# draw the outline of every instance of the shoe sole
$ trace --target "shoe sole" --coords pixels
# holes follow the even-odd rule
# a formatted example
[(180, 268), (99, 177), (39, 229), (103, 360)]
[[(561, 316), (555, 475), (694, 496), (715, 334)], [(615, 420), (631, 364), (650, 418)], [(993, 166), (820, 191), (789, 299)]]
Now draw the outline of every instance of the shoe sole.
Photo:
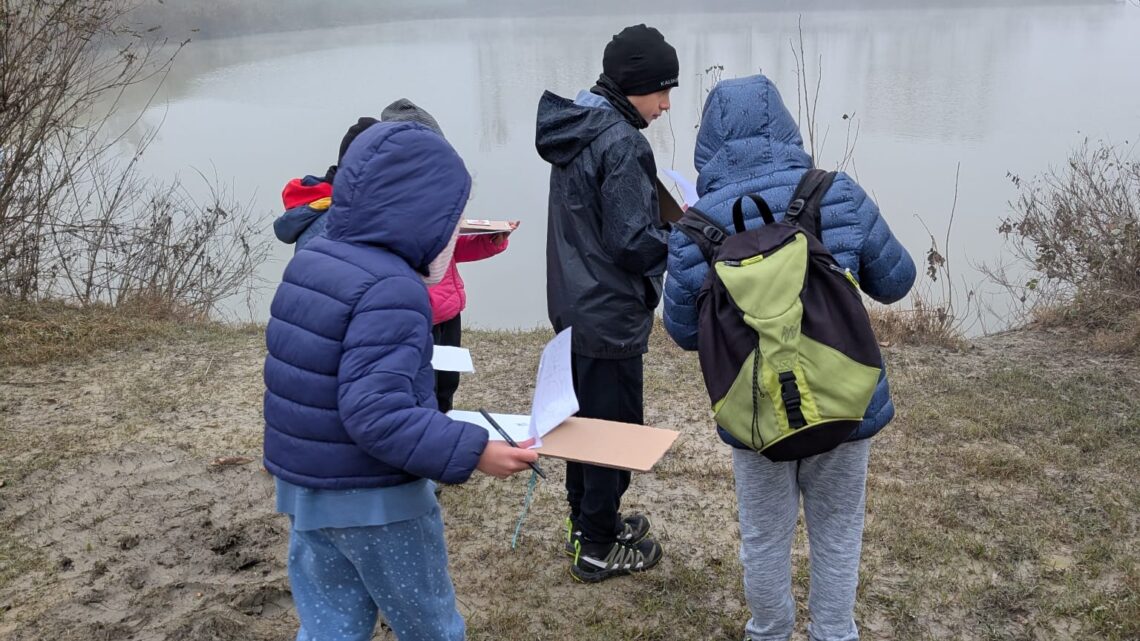
[(655, 567), (660, 562), (663, 557), (663, 551), (657, 558), (650, 563), (638, 569), (622, 570), (601, 570), (591, 573), (582, 571), (577, 564), (571, 564), (570, 569), (570, 574), (573, 579), (578, 582), (588, 584), (598, 583), (611, 578), (633, 574), (647, 571)]

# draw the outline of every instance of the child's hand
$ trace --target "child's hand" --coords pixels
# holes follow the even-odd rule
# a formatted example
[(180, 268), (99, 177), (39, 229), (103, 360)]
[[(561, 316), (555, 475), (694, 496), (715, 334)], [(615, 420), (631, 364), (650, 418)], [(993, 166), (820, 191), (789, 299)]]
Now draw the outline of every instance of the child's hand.
[(477, 464), (477, 469), (485, 474), (499, 478), (504, 479), (515, 473), (528, 469), (529, 463), (537, 461), (539, 455), (535, 450), (526, 449), (535, 442), (531, 440), (519, 443), (520, 447), (516, 448), (504, 442), (489, 440)]
[(502, 246), (507, 240), (510, 234), (519, 227), (520, 221), (510, 221), (511, 232), (502, 232), (492, 235), (491, 242), (497, 247)]

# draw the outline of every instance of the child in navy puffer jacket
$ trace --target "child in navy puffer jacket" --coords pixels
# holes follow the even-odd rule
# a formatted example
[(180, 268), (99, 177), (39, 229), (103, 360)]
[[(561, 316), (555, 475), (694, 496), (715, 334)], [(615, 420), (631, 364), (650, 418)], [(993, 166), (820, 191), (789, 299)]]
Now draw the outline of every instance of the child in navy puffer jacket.
[(369, 640), (380, 612), (401, 641), (460, 641), (465, 634), (448, 571), (442, 520), (431, 482), (463, 483), (476, 469), (501, 478), (526, 469), (537, 452), (490, 441), (483, 427), (452, 420), (438, 411), (433, 390), (431, 312), (426, 286), (442, 278), (454, 249), (458, 225), (470, 188), (470, 178), (459, 156), (441, 137), (418, 123), (379, 123), (368, 128), (351, 143), (338, 171), (324, 231), (294, 254), (273, 299), (266, 335), (264, 465), (276, 479), (277, 509), (290, 516), (289, 578), (300, 624), (298, 640)]

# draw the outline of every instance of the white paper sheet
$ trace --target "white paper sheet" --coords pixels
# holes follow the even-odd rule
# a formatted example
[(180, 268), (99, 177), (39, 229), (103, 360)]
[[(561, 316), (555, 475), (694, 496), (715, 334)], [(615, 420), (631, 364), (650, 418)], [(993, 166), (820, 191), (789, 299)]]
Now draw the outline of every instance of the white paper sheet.
[(695, 185), (687, 180), (677, 171), (670, 169), (663, 169), (663, 173), (675, 182), (682, 192), (682, 196), (686, 205), (691, 206), (699, 200)]
[(578, 412), (579, 406), (574, 389), (571, 365), (571, 328), (566, 328), (547, 344), (544, 349), (540, 360), (532, 404), (529, 437), (536, 438), (535, 447), (540, 447), (542, 437), (564, 421)]
[[(495, 421), (518, 443), (525, 441), (529, 438), (530, 416), (526, 415), (491, 414)], [(487, 430), (491, 441), (501, 441), (505, 440), (484, 418), (479, 412), (452, 410), (447, 415), (451, 418), (480, 426)]]
[(451, 346), (434, 346), (431, 363), (434, 370), (467, 373), (475, 372), (469, 349)]

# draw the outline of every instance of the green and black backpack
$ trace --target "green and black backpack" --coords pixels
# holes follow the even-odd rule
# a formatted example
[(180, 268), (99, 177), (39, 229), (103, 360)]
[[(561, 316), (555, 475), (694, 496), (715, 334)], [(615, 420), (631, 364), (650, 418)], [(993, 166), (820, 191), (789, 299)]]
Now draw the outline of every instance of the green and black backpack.
[[(703, 213), (691, 207), (676, 226), (699, 246), (710, 266), (697, 300), (699, 359), (717, 424), (742, 443), (775, 461), (795, 460), (826, 452), (847, 440), (858, 427), (874, 393), (882, 367), (881, 354), (854, 276), (839, 265), (821, 241), (820, 209), (822, 198), (834, 179), (835, 173), (815, 169), (807, 171), (796, 189), (784, 219), (777, 223), (767, 203), (758, 194), (741, 198), (733, 205), (734, 234), (730, 234)], [(743, 208), (749, 199), (758, 209), (765, 224), (755, 229), (745, 229)]]

